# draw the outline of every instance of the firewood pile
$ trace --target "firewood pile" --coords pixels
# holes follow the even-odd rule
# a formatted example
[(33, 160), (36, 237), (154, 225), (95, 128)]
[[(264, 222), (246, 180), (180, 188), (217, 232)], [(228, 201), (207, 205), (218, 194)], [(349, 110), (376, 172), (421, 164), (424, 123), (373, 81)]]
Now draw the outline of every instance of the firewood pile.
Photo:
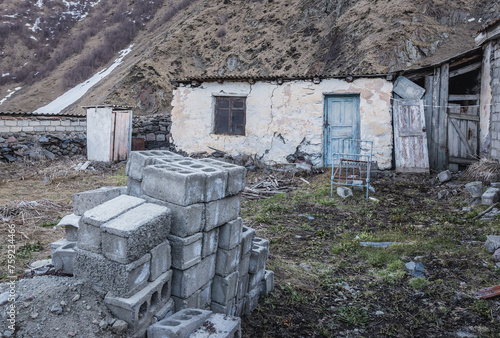
[(245, 189), (242, 194), (244, 198), (252, 200), (257, 200), (271, 197), (276, 194), (282, 193), (286, 193), (295, 190), (299, 185), (299, 181), (304, 181), (309, 184), (306, 180), (292, 176), (288, 175), (275, 175), (271, 174), (264, 177), (255, 178), (253, 183), (250, 183)]

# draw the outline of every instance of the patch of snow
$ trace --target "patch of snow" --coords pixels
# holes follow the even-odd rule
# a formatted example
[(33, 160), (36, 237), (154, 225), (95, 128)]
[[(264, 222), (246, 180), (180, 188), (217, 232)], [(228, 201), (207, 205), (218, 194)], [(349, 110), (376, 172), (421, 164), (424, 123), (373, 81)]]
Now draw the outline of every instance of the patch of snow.
[(40, 27), (40, 17), (36, 19), (34, 25), (31, 29), (34, 33), (37, 30), (43, 30)]
[(30, 36), (30, 38), (36, 41), (38, 41), (34, 36)]
[(3, 17), (14, 18), (18, 17), (17, 16), (17, 14), (13, 14), (15, 15), (3, 15)]
[(469, 22), (475, 21), (475, 18), (472, 18), (468, 19), (468, 23)]
[(124, 57), (129, 54), (132, 49), (133, 45), (131, 45), (126, 49), (120, 51), (120, 55), (113, 63), (110, 67), (99, 72), (93, 76), (89, 79), (79, 84), (66, 92), (65, 93), (48, 104), (36, 110), (35, 113), (44, 114), (57, 114), (67, 107), (75, 102), (81, 98), (87, 91), (101, 80), (111, 73), (116, 67), (122, 63)]
[(3, 73), (1, 77), (5, 77), (10, 75), (10, 73), (5, 73), (4, 75)]
[(36, 4), (36, 6), (38, 6), (40, 8), (44, 7), (43, 6), (43, 0), (38, 0)]
[(17, 87), (13, 90), (8, 90), (9, 94), (1, 100), (0, 101), (0, 105), (2, 104), (17, 91), (21, 89), (23, 87)]

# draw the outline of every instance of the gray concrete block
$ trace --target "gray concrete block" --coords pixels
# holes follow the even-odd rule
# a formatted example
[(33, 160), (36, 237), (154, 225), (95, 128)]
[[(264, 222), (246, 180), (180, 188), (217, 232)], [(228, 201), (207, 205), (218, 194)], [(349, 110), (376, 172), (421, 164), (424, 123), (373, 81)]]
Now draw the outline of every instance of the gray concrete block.
[(255, 274), (249, 274), (249, 282), (248, 289), (251, 290), (256, 289), (254, 288), (260, 287), (260, 283), (264, 277), (265, 276), (265, 272), (266, 270), (261, 269)]
[(223, 305), (227, 304), (228, 301), (236, 297), (237, 289), (239, 278), (239, 274), (237, 271), (225, 277), (222, 277), (215, 275), (213, 279), (212, 288), (212, 301), (216, 302)]
[(239, 338), (242, 336), (241, 329), (241, 319), (237, 317), (229, 317), (219, 313), (215, 313), (210, 316), (203, 324), (190, 335), (190, 338), (213, 338), (217, 337), (224, 338)]
[(149, 281), (153, 281), (166, 271), (170, 269), (171, 265), (171, 249), (169, 241), (164, 241), (158, 245), (150, 251), (151, 257), (150, 272)]
[(250, 259), (248, 272), (252, 274), (256, 274), (259, 270), (265, 270), (265, 266), (268, 253), (268, 249), (264, 246), (254, 245), (250, 253)]
[(245, 255), (250, 252), (251, 249), (253, 245), (253, 241), (256, 236), (256, 231), (253, 229), (249, 227), (245, 226), (243, 226), (241, 236), (241, 256)]
[(241, 240), (241, 235), (243, 224), (242, 218), (238, 217), (238, 218), (223, 225), (219, 229), (219, 237), (218, 246), (223, 249), (229, 250), (240, 244)]
[(171, 297), (163, 307), (159, 310), (158, 310), (154, 316), (154, 321), (156, 322), (163, 319), (173, 315), (175, 307), (175, 305), (174, 301)]
[(205, 198), (205, 186), (206, 176), (202, 173), (192, 170), (188, 170), (170, 165), (154, 165), (145, 167), (143, 176), (142, 187), (144, 194), (165, 201), (179, 205), (185, 206), (198, 203), (203, 202)]
[(211, 281), (201, 288), (199, 296), (199, 301), (198, 308), (205, 309), (210, 309), (211, 304), (212, 300), (212, 286), (213, 282)]
[(350, 196), (353, 196), (352, 190), (350, 188), (346, 187), (337, 187), (337, 195), (343, 198), (344, 199)]
[(207, 203), (206, 204), (205, 216), (206, 220), (204, 231), (209, 231), (214, 228), (236, 219), (238, 217), (240, 208), (240, 195), (236, 195), (219, 200)]
[(452, 175), (450, 171), (451, 170), (444, 170), (446, 171), (442, 171), (437, 175), (437, 179), (438, 179), (440, 183), (443, 183), (451, 180), (452, 179)]
[(228, 316), (234, 316), (235, 312), (235, 308), (236, 300), (233, 298), (224, 305), (214, 302), (211, 303), (211, 310), (216, 313), (220, 313), (225, 315)]
[(248, 273), (244, 275), (240, 275), (238, 282), (236, 296), (236, 300), (238, 301), (246, 297), (247, 292), (248, 292), (249, 279), (249, 275)]
[(81, 218), (82, 217), (77, 215), (73, 214), (67, 215), (63, 217), (57, 225), (58, 227), (60, 226), (65, 228), (66, 238), (69, 241), (77, 241), (78, 239), (78, 233), (79, 222)]
[(201, 261), (202, 241), (203, 233), (198, 233), (188, 237), (183, 238), (176, 236), (172, 235), (168, 235), (168, 239), (170, 243), (172, 250), (172, 267), (181, 270), (185, 270), (197, 264)]
[(257, 308), (260, 295), (260, 288), (259, 286), (255, 288), (250, 290), (247, 294), (244, 311), (245, 316), (246, 315), (251, 315), (251, 312), (255, 310)]
[(258, 237), (254, 237), (253, 241), (251, 242), (253, 243), (252, 247), (253, 249), (253, 245), (263, 246), (264, 247), (268, 250), (269, 250), (269, 240), (262, 238)]
[(202, 245), (202, 251), (201, 255), (203, 259), (204, 258), (210, 255), (215, 254), (218, 248), (219, 228), (215, 228), (207, 232), (203, 232)]
[(498, 188), (489, 187), (483, 194), (482, 193), (481, 200), (482, 204), (487, 205), (491, 205), (499, 201), (499, 195), (500, 189)]
[(147, 160), (156, 156), (149, 151), (134, 151), (130, 152), (126, 167), (126, 175), (131, 178), (137, 181), (142, 181), (143, 175), (143, 170), (146, 165)]
[(212, 280), (215, 274), (215, 255), (213, 255), (205, 258), (198, 264), (188, 269), (184, 270), (173, 269), (172, 284), (172, 295), (181, 298), (187, 298)]
[(189, 337), (193, 331), (194, 331), (206, 321), (212, 313), (212, 311), (197, 309), (184, 309), (169, 317), (158, 322), (150, 326), (147, 331), (147, 338), (182, 338)]
[(204, 286), (195, 292), (190, 296), (186, 298), (180, 298), (175, 296), (171, 296), (175, 303), (175, 312), (188, 308), (206, 309), (210, 309), (211, 299), (211, 295), (212, 281), (210, 281)]
[(206, 163), (211, 166), (219, 168), (228, 172), (228, 175), (226, 191), (226, 196), (236, 195), (243, 191), (246, 185), (246, 168), (241, 166), (212, 159), (200, 159), (200, 161)]
[(127, 195), (136, 197), (141, 198), (142, 198), (143, 193), (141, 184), (143, 183), (128, 176), (127, 180)]
[(180, 237), (187, 237), (199, 232), (205, 227), (205, 204), (202, 203), (194, 204), (187, 206), (181, 206), (171, 203), (159, 200), (145, 195), (143, 197), (146, 201), (168, 207), (171, 211), (172, 215), (171, 226), (171, 234)]
[(167, 236), (170, 230), (170, 224), (171, 214), (168, 208), (154, 204), (146, 203), (127, 211), (110, 221), (105, 223), (101, 227), (102, 249), (103, 255), (109, 259), (121, 263), (127, 264), (137, 259), (167, 239)]
[(468, 191), (473, 198), (476, 198), (481, 197), (482, 193), (483, 195), (483, 186), (481, 181), (473, 181), (475, 182), (470, 182), (466, 184), (465, 185), (466, 190)]
[(100, 226), (95, 226), (82, 221), (79, 227), (77, 232), (78, 242), (78, 247), (85, 250), (97, 253), (101, 253), (101, 233)]
[(260, 295), (265, 296), (266, 296), (271, 292), (274, 290), (274, 272), (266, 269), (264, 277), (261, 282), (260, 287)]
[(125, 321), (129, 326), (129, 332), (133, 333), (148, 326), (156, 313), (161, 310), (166, 305), (170, 298), (171, 282), (172, 271), (170, 270), (162, 275), (153, 282), (148, 283), (145, 287), (130, 297), (127, 298), (117, 297), (110, 293), (107, 294), (104, 301), (111, 313), (118, 318)]
[(228, 177), (227, 171), (220, 169), (216, 167), (211, 167), (197, 160), (191, 159), (184, 159), (173, 164), (176, 166), (178, 166), (187, 170), (193, 170), (201, 173), (205, 175), (204, 202), (208, 202), (218, 200), (224, 198), (226, 195), (226, 188)]
[(230, 250), (226, 250), (219, 248), (216, 255), (215, 273), (221, 277), (225, 277), (234, 272), (238, 269), (240, 253), (240, 247), (239, 245), (234, 248)]
[(73, 242), (60, 247), (52, 254), (52, 263), (56, 271), (66, 274), (73, 275), (74, 267), (74, 262), (76, 254), (75, 252), (76, 242)]
[(72, 198), (73, 200), (73, 207), (75, 215), (82, 216), (86, 211), (91, 209), (105, 202), (115, 198), (121, 195), (126, 193), (126, 187), (104, 187), (95, 190), (87, 191), (74, 194)]
[(74, 265), (74, 276), (89, 281), (99, 292), (106, 292), (110, 291), (119, 297), (129, 297), (143, 288), (147, 283), (149, 276), (151, 255), (147, 254), (136, 261), (129, 264), (123, 264), (108, 260), (102, 255), (77, 248), (75, 249), (76, 255)]
[(78, 243), (75, 241), (69, 241), (65, 238), (64, 238), (57, 241), (50, 243), (51, 255), (52, 256), (57, 249), (63, 246), (73, 243)]
[(91, 225), (99, 227), (104, 223), (109, 221), (123, 213), (144, 203), (145, 203), (145, 200), (135, 197), (126, 195), (122, 195), (110, 200), (105, 202), (85, 212), (81, 220), (80, 224), (84, 222)]
[(238, 267), (238, 272), (242, 275), (248, 274), (249, 270), (250, 263), (250, 259), (251, 255), (250, 252), (240, 258), (240, 261)]
[(235, 301), (234, 316), (238, 317), (242, 317), (244, 314), (244, 309), (246, 304), (247, 298), (248, 297), (244, 297), (240, 299), (236, 299)]
[(500, 182), (492, 182), (490, 185), (491, 187), (496, 188), (500, 188)]

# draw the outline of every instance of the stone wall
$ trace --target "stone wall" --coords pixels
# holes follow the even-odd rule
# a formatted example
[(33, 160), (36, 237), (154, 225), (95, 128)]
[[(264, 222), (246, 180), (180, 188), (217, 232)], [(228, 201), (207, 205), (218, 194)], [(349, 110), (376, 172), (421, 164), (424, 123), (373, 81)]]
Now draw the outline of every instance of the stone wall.
[[(256, 83), (226, 81), (220, 84), (216, 82), (205, 82), (197, 88), (186, 86), (175, 89), (172, 104), (172, 140), (176, 147), (188, 153), (210, 151), (210, 147), (227, 152), (234, 156), (238, 154), (256, 155), (267, 163), (285, 163), (287, 156), (298, 152), (308, 154), (304, 158), (316, 166), (323, 166), (324, 160), (324, 109), (326, 95), (340, 94), (345, 95), (357, 94), (360, 98), (359, 116), (360, 120), (360, 135), (362, 139), (374, 141), (373, 158), (381, 169), (389, 169), (392, 165), (392, 151), (393, 145), (391, 107), (392, 83), (382, 78), (359, 78), (351, 82), (341, 79), (324, 79), (319, 83), (297, 80), (281, 83), (260, 81)], [(246, 97), (246, 116), (245, 135), (223, 135), (214, 133), (214, 102), (217, 95)]]
[(13, 116), (0, 116), (0, 160), (12, 161), (26, 157), (32, 160), (38, 160), (47, 158), (51, 159), (57, 156), (86, 154), (86, 119), (81, 117)]
[(170, 149), (170, 138), (171, 114), (155, 114), (150, 116), (133, 116), (133, 125), (132, 136), (135, 138), (143, 138), (145, 141), (145, 149)]

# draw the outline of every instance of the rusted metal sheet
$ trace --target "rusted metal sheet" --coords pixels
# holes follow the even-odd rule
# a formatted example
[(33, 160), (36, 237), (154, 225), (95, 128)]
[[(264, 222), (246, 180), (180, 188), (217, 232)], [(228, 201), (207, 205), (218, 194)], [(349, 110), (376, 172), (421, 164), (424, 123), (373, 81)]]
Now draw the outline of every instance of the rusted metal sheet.
[(135, 137), (133, 138), (132, 139), (132, 143), (131, 150), (134, 151), (140, 151), (145, 150), (145, 139), (141, 137)]
[(429, 162), (426, 129), (423, 102), (422, 100), (395, 100), (393, 110), (395, 134), (395, 150), (396, 170), (404, 172), (429, 172)]

